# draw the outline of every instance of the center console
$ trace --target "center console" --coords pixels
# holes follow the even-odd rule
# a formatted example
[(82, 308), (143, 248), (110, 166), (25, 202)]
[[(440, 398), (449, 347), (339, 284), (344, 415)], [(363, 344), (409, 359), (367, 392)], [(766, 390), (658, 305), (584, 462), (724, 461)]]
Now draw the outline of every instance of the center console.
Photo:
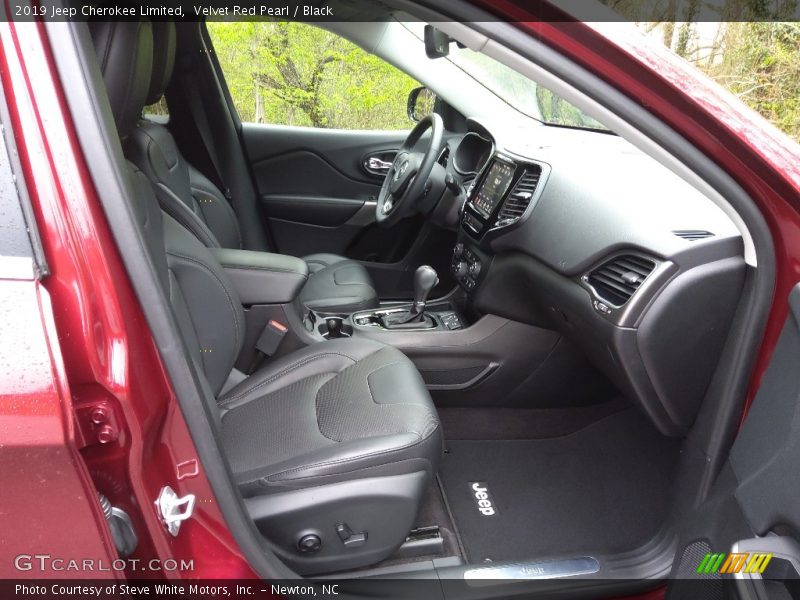
[(312, 311), (305, 317), (305, 327), (310, 332), (316, 332), (324, 338), (349, 337), (359, 332), (385, 332), (390, 333), (405, 332), (452, 331), (464, 328), (464, 321), (450, 301), (441, 300), (429, 305), (427, 300), (431, 290), (438, 284), (438, 276), (435, 270), (429, 266), (421, 265), (414, 274), (414, 301), (410, 303), (396, 303), (343, 316), (333, 315), (318, 315)]
[[(464, 323), (458, 313), (450, 304), (445, 302), (428, 307), (425, 313), (431, 320), (433, 326), (419, 327), (412, 326), (402, 329), (406, 331), (441, 330), (456, 330), (464, 327)], [(382, 329), (387, 329), (384, 324), (387, 317), (397, 314), (402, 314), (408, 311), (408, 306), (399, 306), (395, 307), (389, 307), (368, 311), (356, 312), (351, 318), (353, 325), (357, 327), (368, 327)]]

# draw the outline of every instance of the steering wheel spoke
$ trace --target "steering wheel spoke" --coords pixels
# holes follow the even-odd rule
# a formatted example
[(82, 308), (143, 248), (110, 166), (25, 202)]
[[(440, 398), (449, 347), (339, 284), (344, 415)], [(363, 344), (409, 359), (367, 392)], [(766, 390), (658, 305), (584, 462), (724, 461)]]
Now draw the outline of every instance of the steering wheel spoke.
[(394, 199), (391, 193), (389, 193), (388, 196), (383, 204), (383, 215), (389, 215), (394, 207)]

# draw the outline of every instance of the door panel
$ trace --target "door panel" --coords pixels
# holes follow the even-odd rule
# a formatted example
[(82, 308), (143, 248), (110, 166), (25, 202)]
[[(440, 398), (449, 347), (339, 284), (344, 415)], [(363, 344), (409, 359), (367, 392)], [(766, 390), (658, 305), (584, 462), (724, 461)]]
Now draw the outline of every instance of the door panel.
[(800, 371), (796, 368), (800, 357), (800, 283), (791, 292), (789, 302), (791, 310), (751, 409), (733, 446), (731, 454), (731, 464), (738, 481), (736, 496), (756, 534), (763, 535), (777, 526), (793, 528), (795, 532), (800, 533), (800, 430)]
[(369, 259), (385, 262), (392, 260), (378, 246), (353, 248), (366, 230), (374, 227), (374, 203), (383, 180), (384, 174), (368, 172), (366, 162), (369, 157), (390, 158), (408, 134), (404, 131), (388, 132), (337, 130), (255, 124), (243, 124), (244, 142), (269, 228), (280, 252), (297, 255), (319, 252), (333, 252), (364, 260)]
[[(786, 581), (800, 575), (800, 483), (800, 371), (796, 368), (800, 357), (800, 283), (792, 291), (789, 298), (790, 311), (752, 406), (733, 445), (727, 462), (717, 479), (708, 499), (685, 519), (689, 524), (683, 535), (684, 551), (678, 555), (672, 576), (688, 580), (672, 582), (667, 597), (672, 600), (695, 598), (700, 590), (697, 580), (717, 597), (734, 599), (757, 598), (798, 598), (798, 585)], [(772, 554), (764, 575), (738, 567)], [(731, 556), (744, 557), (737, 562)], [(714, 555), (719, 556), (714, 562), (709, 559)]]
[[(342, 226), (351, 221), (357, 221), (366, 226), (371, 222), (366, 210), (362, 210), (368, 203), (361, 199), (299, 194), (268, 194), (261, 197), (264, 207), (269, 210), (269, 214), (272, 219), (333, 228)], [(358, 219), (353, 219), (358, 213), (362, 213)]]

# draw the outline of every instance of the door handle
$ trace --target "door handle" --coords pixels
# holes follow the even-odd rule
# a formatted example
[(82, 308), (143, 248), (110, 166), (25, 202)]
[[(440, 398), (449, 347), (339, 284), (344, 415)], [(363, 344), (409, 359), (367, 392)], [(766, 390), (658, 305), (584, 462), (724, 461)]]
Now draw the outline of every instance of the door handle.
[(385, 174), (390, 170), (392, 163), (373, 156), (374, 157), (368, 157), (364, 162), (364, 168), (371, 172), (376, 173), (380, 173)]
[(390, 151), (382, 151), (369, 154), (363, 158), (361, 164), (364, 171), (370, 174), (383, 177), (391, 170), (396, 151), (388, 150)]

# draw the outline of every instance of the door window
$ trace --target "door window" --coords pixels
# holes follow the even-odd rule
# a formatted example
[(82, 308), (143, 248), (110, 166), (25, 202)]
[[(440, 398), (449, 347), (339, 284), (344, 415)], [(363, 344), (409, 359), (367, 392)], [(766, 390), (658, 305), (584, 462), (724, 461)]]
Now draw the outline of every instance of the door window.
[(313, 25), (297, 22), (208, 22), (207, 27), (235, 106), (242, 122), (250, 122), (325, 128), (390, 130), (409, 129), (413, 124), (407, 116), (406, 102), (409, 92), (420, 84), (404, 73), (375, 55), (370, 54), (342, 37)]

